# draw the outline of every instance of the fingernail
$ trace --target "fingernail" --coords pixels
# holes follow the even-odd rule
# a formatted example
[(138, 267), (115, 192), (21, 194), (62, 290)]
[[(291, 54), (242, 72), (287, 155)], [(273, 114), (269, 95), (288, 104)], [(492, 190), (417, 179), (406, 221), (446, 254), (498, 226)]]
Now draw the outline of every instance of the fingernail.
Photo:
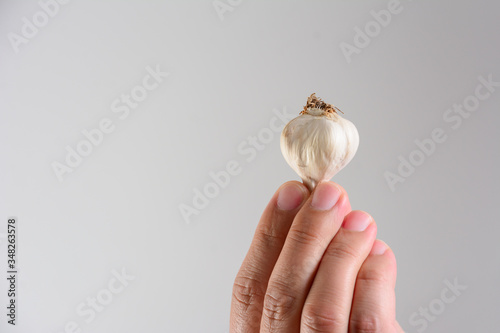
[(341, 195), (341, 191), (334, 183), (328, 182), (321, 182), (314, 191), (313, 197), (311, 202), (311, 206), (316, 209), (321, 210), (328, 210), (332, 208), (337, 202)]
[(354, 231), (360, 232), (363, 231), (371, 224), (372, 220), (371, 216), (363, 212), (357, 211), (358, 212), (353, 212), (347, 217), (342, 226), (344, 229)]
[(292, 210), (298, 207), (302, 202), (304, 197), (304, 193), (302, 189), (298, 185), (293, 183), (289, 183), (283, 187), (280, 191), (278, 195), (277, 203), (278, 207), (282, 210)]
[(374, 243), (371, 250), (370, 254), (373, 255), (381, 255), (385, 253), (388, 247), (386, 243), (382, 241), (377, 239)]

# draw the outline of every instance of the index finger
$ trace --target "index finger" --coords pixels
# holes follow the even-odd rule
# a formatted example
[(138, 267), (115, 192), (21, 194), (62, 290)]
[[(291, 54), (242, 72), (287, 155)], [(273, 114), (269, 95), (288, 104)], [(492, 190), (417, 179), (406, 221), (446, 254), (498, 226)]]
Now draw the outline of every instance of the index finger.
[(230, 332), (234, 333), (239, 332), (259, 333), (260, 323), (264, 298), (269, 278), (283, 246), (289, 229), (296, 214), (309, 196), (309, 192), (303, 184), (296, 181), (290, 181), (281, 186), (271, 199), (264, 212), (257, 227), (252, 243), (234, 282), (232, 295), (230, 325)]

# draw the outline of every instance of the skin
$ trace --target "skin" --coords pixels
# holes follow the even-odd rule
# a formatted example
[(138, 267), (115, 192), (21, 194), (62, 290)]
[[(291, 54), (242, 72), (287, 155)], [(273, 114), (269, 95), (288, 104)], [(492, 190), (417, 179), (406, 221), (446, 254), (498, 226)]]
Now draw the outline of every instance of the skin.
[(353, 333), (371, 332), (396, 333), (403, 332), (395, 317), (395, 305), (396, 261), (392, 250), (383, 242), (376, 239), (377, 227), (372, 217), (363, 211), (352, 211), (347, 194), (341, 186), (332, 182), (321, 182), (311, 194), (302, 183), (291, 181), (282, 185), (269, 202), (258, 225), (249, 250), (235, 279), (232, 296), (230, 323), (230, 333), (326, 332)]

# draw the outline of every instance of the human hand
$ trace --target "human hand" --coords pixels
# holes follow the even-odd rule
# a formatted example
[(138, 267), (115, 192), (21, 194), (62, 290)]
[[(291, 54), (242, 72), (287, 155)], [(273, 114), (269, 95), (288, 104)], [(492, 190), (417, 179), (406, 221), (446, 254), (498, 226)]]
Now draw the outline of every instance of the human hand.
[(395, 319), (395, 305), (396, 261), (393, 253), (384, 242), (376, 240), (376, 225), (370, 215), (361, 211), (352, 211), (347, 194), (343, 188), (332, 182), (321, 182), (311, 194), (300, 182), (292, 181), (282, 185), (269, 202), (257, 227), (252, 243), (234, 282), (231, 308), (230, 333), (279, 332), (336, 332), (349, 333), (368, 332), (399, 333), (403, 331)]

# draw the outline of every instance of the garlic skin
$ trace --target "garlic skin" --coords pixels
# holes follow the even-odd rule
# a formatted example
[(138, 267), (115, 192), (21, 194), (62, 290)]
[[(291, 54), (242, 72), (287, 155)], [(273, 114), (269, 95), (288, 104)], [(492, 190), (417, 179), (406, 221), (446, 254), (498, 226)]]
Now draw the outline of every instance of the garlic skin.
[(352, 160), (359, 146), (359, 136), (356, 127), (348, 120), (341, 117), (336, 111), (341, 111), (333, 106), (324, 102), (312, 94), (300, 115), (289, 122), (282, 131), (280, 142), (282, 154), (289, 165), (302, 179), (303, 183), (312, 191), (320, 181), (329, 180)]

